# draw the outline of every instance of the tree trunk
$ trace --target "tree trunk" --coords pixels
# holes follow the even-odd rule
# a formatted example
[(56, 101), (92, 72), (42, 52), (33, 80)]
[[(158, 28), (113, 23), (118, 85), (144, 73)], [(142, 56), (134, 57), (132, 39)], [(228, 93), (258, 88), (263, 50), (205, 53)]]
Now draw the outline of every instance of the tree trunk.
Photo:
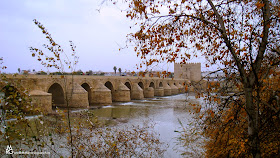
[(253, 97), (252, 90), (253, 88), (249, 87), (251, 88), (245, 88), (246, 109), (246, 110), (248, 114), (248, 133), (249, 139), (250, 151), (252, 154), (253, 158), (261, 158), (261, 155), (259, 145), (258, 128), (258, 122), (257, 118), (258, 112), (255, 107), (253, 101)]

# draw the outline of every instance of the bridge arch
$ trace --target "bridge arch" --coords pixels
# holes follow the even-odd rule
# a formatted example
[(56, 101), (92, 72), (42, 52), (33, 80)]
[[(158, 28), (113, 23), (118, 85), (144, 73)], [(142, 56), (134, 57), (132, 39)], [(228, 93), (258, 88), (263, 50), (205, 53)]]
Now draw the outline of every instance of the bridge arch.
[(139, 84), (138, 85), (144, 90), (144, 85), (142, 81), (141, 81), (137, 83)]
[(53, 83), (48, 89), (48, 93), (51, 93), (52, 95), (52, 104), (56, 106), (60, 106), (64, 104), (65, 104), (64, 92), (62, 86), (58, 83)]
[(126, 84), (127, 88), (129, 88), (130, 92), (130, 100), (132, 97), (132, 86), (131, 82), (127, 81), (126, 83), (125, 81), (125, 86)]
[(88, 100), (89, 104), (92, 104), (92, 97), (91, 88), (89, 84), (85, 82), (86, 83), (81, 84), (81, 85), (88, 93)]
[(109, 90), (110, 88), (111, 92), (111, 94), (114, 90), (114, 88), (112, 82), (108, 81), (104, 84)]
[(131, 90), (132, 87), (130, 82), (128, 81), (126, 82), (125, 83), (125, 84), (127, 87), (128, 88)]
[(133, 83), (130, 79), (126, 79), (126, 81), (125, 79), (123, 83), (131, 90), (132, 88)]
[(155, 85), (154, 82), (150, 82), (149, 87), (151, 87), (155, 89)]
[(114, 87), (112, 83), (113, 82), (108, 81), (104, 84), (109, 90), (110, 88), (111, 93), (111, 97), (112, 101), (116, 100), (114, 98)]
[(159, 87), (163, 87), (163, 83), (161, 81), (159, 84)]

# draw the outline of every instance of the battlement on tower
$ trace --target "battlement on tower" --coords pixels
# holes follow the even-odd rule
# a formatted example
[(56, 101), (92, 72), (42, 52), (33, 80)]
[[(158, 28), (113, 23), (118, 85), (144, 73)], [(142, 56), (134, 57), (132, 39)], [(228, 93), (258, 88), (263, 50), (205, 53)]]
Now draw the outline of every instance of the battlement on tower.
[(190, 79), (188, 80), (192, 81), (197, 81), (201, 80), (201, 63), (197, 63), (196, 62), (192, 63), (185, 63), (187, 64), (174, 63), (174, 78)]

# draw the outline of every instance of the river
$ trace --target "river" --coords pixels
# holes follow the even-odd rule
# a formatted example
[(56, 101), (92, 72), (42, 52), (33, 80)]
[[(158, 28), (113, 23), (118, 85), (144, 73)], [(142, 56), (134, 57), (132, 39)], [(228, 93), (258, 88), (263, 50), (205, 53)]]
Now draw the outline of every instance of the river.
[[(186, 94), (179, 94), (174, 96), (158, 97), (149, 99), (145, 98), (145, 100), (136, 100), (129, 102), (123, 103), (119, 103), (115, 102), (111, 105), (105, 106), (99, 109), (94, 109), (90, 110), (97, 116), (107, 120), (108, 122), (113, 124), (116, 126), (124, 125), (128, 126), (135, 125), (140, 125), (144, 122), (149, 122), (154, 124), (154, 129), (159, 135), (159, 140), (167, 145), (166, 151), (163, 157), (170, 158), (178, 158), (182, 156), (180, 151), (185, 149), (180, 145), (177, 138), (181, 135), (178, 131), (182, 131), (182, 124), (181, 126), (180, 121), (186, 129), (192, 128), (195, 123), (193, 118), (196, 114), (193, 114), (193, 110), (189, 103), (201, 104), (201, 100), (197, 99), (193, 96), (186, 96)], [(185, 157), (190, 157), (190, 155), (185, 155)]]
[[(87, 120), (83, 122), (88, 122), (88, 119), (84, 117), (83, 113), (97, 116), (99, 120), (100, 120), (107, 125), (100, 130), (103, 131), (108, 127), (113, 128), (125, 128), (129, 130), (134, 126), (140, 126), (146, 123), (152, 124), (153, 128), (152, 129), (158, 137), (159, 141), (163, 143), (164, 152), (163, 157), (167, 158), (194, 157), (201, 157), (201, 152), (203, 152), (202, 146), (203, 138), (199, 135), (194, 126), (197, 122), (194, 118), (197, 114), (194, 112), (193, 107), (188, 103), (200, 104), (202, 103), (201, 99), (197, 99), (193, 96), (188, 96), (185, 94), (178, 94), (178, 95), (150, 98), (146, 98), (143, 100), (135, 100), (128, 102), (114, 102), (110, 105), (98, 106), (92, 106), (88, 109), (72, 109), (71, 114), (72, 126), (75, 126), (76, 115), (83, 118), (78, 121)], [(65, 131), (60, 134), (58, 128), (63, 128), (63, 125), (59, 127), (58, 115), (51, 116), (40, 116), (39, 120), (35, 117), (29, 126), (34, 126), (32, 131), (29, 133), (33, 133), (34, 129), (41, 129), (37, 131), (40, 141), (44, 140), (47, 144), (52, 139), (57, 147), (50, 145), (56, 149), (60, 155), (66, 155), (70, 156), (69, 150), (64, 151), (65, 147), (59, 147), (62, 145), (66, 144), (68, 134), (65, 135)], [(182, 144), (178, 139), (181, 135), (179, 132), (183, 130), (183, 126), (187, 132), (187, 137), (182, 137), (189, 139), (187, 146)], [(15, 128), (19, 130), (23, 134), (23, 129), (29, 129), (22, 125), (16, 125)], [(89, 141), (88, 144), (95, 144), (91, 142), (90, 137), (84, 137), (80, 135), (79, 139)], [(24, 146), (13, 146), (15, 152)], [(52, 151), (45, 147), (44, 146), (43, 151)], [(5, 151), (1, 149), (2, 156), (5, 155)], [(49, 132), (54, 134), (53, 135), (47, 136)], [(29, 141), (26, 139), (22, 139), (22, 142)], [(32, 148), (25, 147), (25, 150), (29, 150)], [(180, 155), (185, 151), (187, 155)], [(90, 132), (83, 132), (87, 134), (93, 131), (89, 131)], [(49, 129), (53, 129), (52, 133)], [(88, 125), (83, 126), (88, 128)], [(3, 149), (5, 149), (5, 145), (4, 145)]]

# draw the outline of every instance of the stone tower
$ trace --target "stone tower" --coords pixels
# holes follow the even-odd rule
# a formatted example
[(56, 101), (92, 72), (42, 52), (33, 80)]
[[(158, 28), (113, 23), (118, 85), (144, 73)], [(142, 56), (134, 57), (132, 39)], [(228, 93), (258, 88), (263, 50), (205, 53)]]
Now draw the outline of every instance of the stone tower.
[(174, 78), (190, 79), (188, 80), (193, 81), (197, 81), (201, 80), (201, 63), (192, 63), (182, 64), (174, 63)]

